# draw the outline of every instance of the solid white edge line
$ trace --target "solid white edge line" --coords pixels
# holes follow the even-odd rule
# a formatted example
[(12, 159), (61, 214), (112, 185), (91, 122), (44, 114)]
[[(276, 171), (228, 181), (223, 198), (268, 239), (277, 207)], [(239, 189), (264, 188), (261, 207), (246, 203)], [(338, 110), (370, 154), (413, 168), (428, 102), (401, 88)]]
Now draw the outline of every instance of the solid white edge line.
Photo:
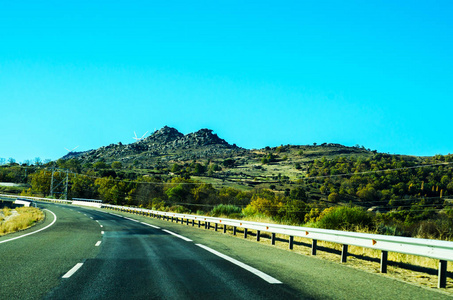
[(72, 276), (76, 271), (82, 267), (83, 263), (77, 263), (75, 266), (64, 275), (63, 274), (62, 278), (68, 278)]
[(57, 220), (57, 216), (51, 211), (47, 209), (43, 209), (49, 211), (54, 216), (54, 220), (48, 225), (45, 227), (33, 232), (22, 235), (17, 237), (2, 241), (0, 241), (0, 244), (3, 243), (18, 239), (24, 237), (37, 233), (46, 229), (53, 225), (56, 221)]
[(100, 245), (101, 243), (101, 241), (98, 241), (95, 245), (96, 247)]
[(144, 222), (140, 222), (140, 223), (151, 227), (157, 229), (162, 229), (160, 227), (149, 224)]
[(192, 240), (185, 237), (177, 234), (173, 232), (163, 229), (163, 231), (168, 233), (179, 238), (189, 242), (193, 241)]
[(136, 220), (131, 218), (124, 217), (125, 219), (136, 222), (140, 222)]
[(208, 247), (201, 244), (195, 244), (198, 246), (222, 258), (246, 270), (256, 275), (271, 284), (282, 284), (282, 282), (254, 268), (239, 261), (221, 253)]

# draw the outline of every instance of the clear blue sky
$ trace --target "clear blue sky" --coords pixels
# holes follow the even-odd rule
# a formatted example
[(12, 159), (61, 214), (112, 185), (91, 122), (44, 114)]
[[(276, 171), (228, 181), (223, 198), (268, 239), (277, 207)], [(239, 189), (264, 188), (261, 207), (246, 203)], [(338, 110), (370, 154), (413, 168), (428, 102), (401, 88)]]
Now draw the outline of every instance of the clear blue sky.
[(299, 1), (134, 1), (44, 1), (0, 1), (0, 158), (14, 157), (18, 163), (30, 158), (56, 159), (66, 154), (65, 148), (87, 150), (118, 142), (131, 143), (134, 130), (138, 135), (169, 125), (185, 134), (208, 127), (229, 142), (249, 149), (286, 144), (339, 143), (351, 146), (357, 144), (386, 153), (428, 155), (453, 153), (452, 115), (453, 105), (453, 1)]

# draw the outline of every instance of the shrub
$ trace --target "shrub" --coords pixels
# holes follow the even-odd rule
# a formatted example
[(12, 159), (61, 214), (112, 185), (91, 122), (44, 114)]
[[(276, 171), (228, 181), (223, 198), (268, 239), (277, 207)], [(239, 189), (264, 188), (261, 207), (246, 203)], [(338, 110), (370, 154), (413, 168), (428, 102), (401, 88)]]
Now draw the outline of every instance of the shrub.
[(311, 208), (308, 214), (305, 215), (304, 220), (307, 223), (311, 223), (316, 222), (321, 212), (320, 212), (319, 208), (318, 208), (314, 207), (316, 208)]
[(177, 213), (185, 213), (189, 212), (189, 210), (183, 206), (179, 205), (175, 205), (170, 207), (170, 211)]
[(246, 216), (250, 217), (255, 215), (259, 213), (258, 212), (255, 207), (251, 206), (252, 205), (247, 205), (243, 210), (242, 208), (242, 213), (245, 217)]
[(317, 219), (316, 226), (322, 228), (328, 229), (345, 230), (354, 230), (357, 226), (362, 227), (368, 227), (372, 224), (373, 218), (365, 211), (359, 207), (354, 207), (339, 206), (335, 207), (332, 207), (324, 210)]
[(233, 205), (227, 205), (221, 204), (214, 207), (211, 212), (211, 215), (215, 217), (222, 216), (230, 216), (234, 214), (241, 214), (242, 210), (240, 207)]
[(287, 199), (279, 209), (277, 215), (272, 218), (278, 221), (291, 224), (300, 224), (304, 223), (305, 216), (307, 212), (307, 207), (306, 203), (301, 200)]
[[(275, 216), (283, 204), (273, 197), (273, 193), (272, 195), (255, 195), (250, 203), (247, 207), (243, 209), (243, 214), (248, 216), (259, 215), (273, 218)], [(271, 198), (269, 199), (265, 197)]]

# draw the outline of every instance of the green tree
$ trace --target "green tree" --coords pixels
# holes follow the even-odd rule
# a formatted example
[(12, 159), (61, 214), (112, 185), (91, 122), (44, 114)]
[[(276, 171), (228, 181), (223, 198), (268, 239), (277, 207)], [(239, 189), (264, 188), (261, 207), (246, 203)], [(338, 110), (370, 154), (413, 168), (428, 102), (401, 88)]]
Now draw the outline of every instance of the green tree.
[(111, 167), (114, 169), (121, 169), (122, 167), (122, 163), (118, 161), (114, 161), (113, 163), (112, 161)]
[[(70, 194), (70, 198), (79, 198), (96, 199), (98, 196), (97, 189), (95, 185), (95, 181), (92, 177), (81, 175), (71, 176), (70, 180), (71, 184)], [(91, 171), (88, 175), (95, 175)]]
[(106, 169), (108, 167), (106, 163), (103, 161), (98, 161), (93, 164), (93, 168), (97, 170)]
[(307, 200), (306, 192), (304, 188), (300, 187), (296, 187), (290, 191), (290, 195), (289, 195), (291, 199), (300, 200), (304, 201)]
[(176, 164), (173, 164), (171, 168), (171, 172), (176, 173), (177, 173), (181, 170), (181, 166), (175, 163)]
[(339, 197), (340, 198), (338, 193), (334, 192), (333, 192), (329, 194), (328, 199), (329, 202), (333, 202), (335, 203), (339, 201)]
[(226, 159), (223, 161), (223, 165), (228, 168), (230, 168), (234, 167), (235, 163), (235, 160), (233, 159)]
[(40, 194), (44, 196), (45, 197), (50, 194), (51, 180), (52, 172), (44, 170), (42, 170), (30, 175), (31, 179), (31, 181), (32, 191)]

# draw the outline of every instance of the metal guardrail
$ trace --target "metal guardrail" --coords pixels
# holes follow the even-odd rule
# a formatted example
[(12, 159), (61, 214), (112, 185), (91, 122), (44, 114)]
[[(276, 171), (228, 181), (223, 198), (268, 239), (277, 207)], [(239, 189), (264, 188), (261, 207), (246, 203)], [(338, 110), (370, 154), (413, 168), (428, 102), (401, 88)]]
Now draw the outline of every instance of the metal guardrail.
[(233, 234), (236, 235), (237, 228), (244, 228), (244, 237), (246, 238), (249, 230), (255, 230), (258, 242), (262, 231), (271, 233), (272, 244), (275, 244), (275, 234), (282, 234), (289, 237), (289, 248), (293, 249), (294, 241), (294, 237), (298, 237), (307, 238), (312, 240), (312, 255), (316, 255), (317, 244), (317, 240), (342, 244), (341, 262), (346, 262), (347, 258), (349, 245), (373, 249), (381, 251), (381, 265), (380, 269), (382, 273), (387, 273), (388, 252), (393, 252), (418, 256), (423, 256), (439, 260), (438, 279), (438, 288), (446, 288), (447, 266), (447, 261), (453, 261), (453, 242), (436, 240), (382, 235), (313, 228), (275, 224), (271, 224), (223, 218), (166, 212), (145, 209), (103, 204), (102, 207), (146, 215), (183, 223), (185, 221), (189, 226), (189, 220), (193, 227), (197, 221), (199, 228), (203, 222), (206, 228), (212, 228), (211, 223), (217, 232), (219, 225), (223, 226), (223, 231), (226, 232), (226, 226), (233, 226)]
[(36, 200), (43, 201), (60, 203), (64, 203), (71, 204), (72, 201), (68, 200), (54, 199), (45, 198), (26, 196), (20, 196), (14, 195), (0, 194), (0, 197), (3, 197), (15, 199), (21, 198), (19, 199)]
[(101, 203), (104, 201), (96, 199), (79, 198), (72, 198), (73, 201), (82, 201), (86, 202)]

